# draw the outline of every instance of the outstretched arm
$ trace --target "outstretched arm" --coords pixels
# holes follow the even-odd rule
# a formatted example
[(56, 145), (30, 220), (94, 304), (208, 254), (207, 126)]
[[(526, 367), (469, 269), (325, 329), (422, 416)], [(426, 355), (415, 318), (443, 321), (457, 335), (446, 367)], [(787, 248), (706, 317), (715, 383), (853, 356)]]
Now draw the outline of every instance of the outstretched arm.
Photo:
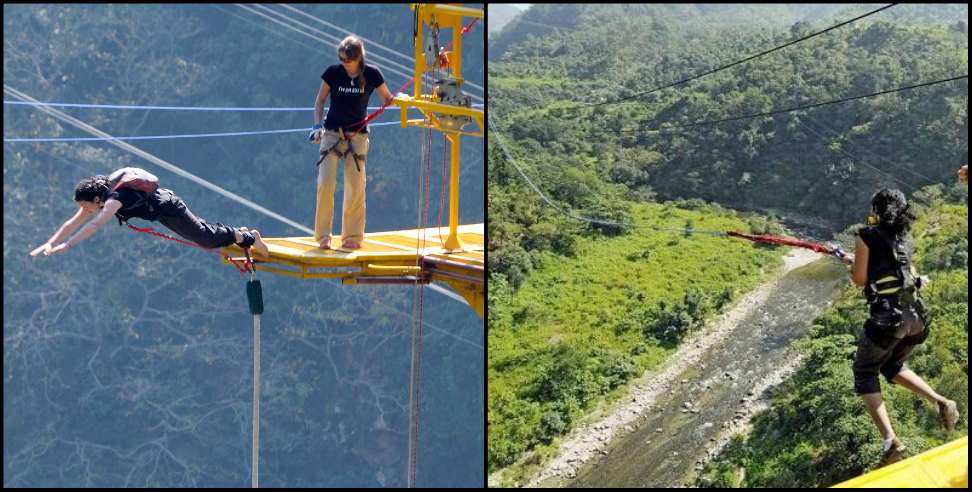
[(106, 223), (111, 220), (112, 216), (121, 208), (121, 202), (113, 199), (109, 199), (99, 213), (81, 229), (82, 230), (69, 239), (55, 246), (49, 251), (43, 252), (47, 256), (63, 252), (92, 235), (101, 227)]
[(76, 231), (92, 213), (87, 211), (80, 206), (77, 213), (65, 222), (46, 243), (34, 249), (29, 255), (35, 256), (41, 253), (49, 254), (49, 252), (53, 246), (60, 243)]

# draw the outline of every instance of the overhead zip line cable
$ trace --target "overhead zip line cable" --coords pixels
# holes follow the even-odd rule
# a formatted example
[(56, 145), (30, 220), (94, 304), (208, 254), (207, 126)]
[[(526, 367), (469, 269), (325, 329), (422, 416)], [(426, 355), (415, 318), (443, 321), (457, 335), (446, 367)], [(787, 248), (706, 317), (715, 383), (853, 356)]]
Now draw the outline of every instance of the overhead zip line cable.
[[(898, 178), (891, 173), (883, 170), (867, 163), (863, 160), (841, 149), (836, 150), (858, 163), (875, 172), (876, 175), (886, 177), (895, 182), (909, 189), (914, 190), (916, 187)], [(833, 137), (828, 137), (811, 127), (801, 121), (798, 122), (801, 126), (819, 137), (823, 140), (833, 140)]]
[(898, 4), (890, 4), (849, 20), (842, 22), (823, 30), (808, 35), (743, 59), (675, 82), (646, 91), (638, 93), (612, 101), (600, 102), (566, 108), (569, 110), (615, 104), (628, 100), (641, 97), (668, 88), (674, 87), (718, 72), (739, 65), (817, 36), (875, 14), (892, 7)]
[(710, 120), (678, 125), (671, 125), (659, 128), (651, 129), (617, 130), (600, 130), (604, 133), (667, 133), (672, 130), (690, 128), (753, 118), (769, 116), (834, 104), (873, 97), (933, 85), (967, 79), (968, 74), (907, 86), (856, 96), (789, 108), (714, 120)]
[[(819, 127), (823, 127), (838, 135), (832, 137), (822, 134), (817, 130), (804, 124), (803, 121), (799, 121), (799, 124), (824, 139), (828, 139), (832, 140), (840, 136), (840, 132), (817, 120), (809, 116), (809, 114), (805, 114), (803, 119), (809, 120), (810, 122)], [(923, 179), (932, 182), (937, 181), (923, 174), (896, 163), (875, 153), (871, 150), (863, 149), (873, 155), (878, 159), (896, 168), (909, 173), (915, 177)], [(839, 147), (838, 151), (849, 157), (857, 160), (861, 160), (859, 157)], [(848, 141), (849, 144), (854, 145), (852, 142)]]
[(549, 205), (562, 214), (574, 219), (589, 223), (626, 227), (626, 224), (605, 220), (590, 218), (578, 215), (556, 204), (543, 193), (535, 183), (531, 180), (517, 163), (511, 154), (492, 119), (490, 114), (487, 111), (487, 118), (488, 124), (492, 132), (490, 135), (496, 139), (508, 162), (513, 165), (516, 170), (532, 189), (537, 194)]

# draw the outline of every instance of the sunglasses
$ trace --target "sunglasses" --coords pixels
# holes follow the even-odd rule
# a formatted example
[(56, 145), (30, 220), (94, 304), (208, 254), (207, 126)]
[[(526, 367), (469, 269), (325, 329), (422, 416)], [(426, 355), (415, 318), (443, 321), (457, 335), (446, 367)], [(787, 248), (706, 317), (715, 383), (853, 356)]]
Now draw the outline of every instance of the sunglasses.
[(339, 59), (341, 63), (349, 63), (357, 60), (357, 58), (353, 59), (345, 58), (346, 57), (339, 56)]

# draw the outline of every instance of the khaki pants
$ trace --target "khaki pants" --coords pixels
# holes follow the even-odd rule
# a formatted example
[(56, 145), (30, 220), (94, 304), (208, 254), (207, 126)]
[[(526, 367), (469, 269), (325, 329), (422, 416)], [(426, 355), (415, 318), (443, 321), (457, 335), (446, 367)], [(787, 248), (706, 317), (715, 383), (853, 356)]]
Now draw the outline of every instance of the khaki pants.
[[(366, 212), (365, 199), (366, 175), (366, 158), (358, 158), (357, 167), (351, 154), (355, 154), (367, 156), (369, 144), (368, 134), (359, 133), (350, 139), (354, 151), (344, 159), (344, 189), (341, 237), (345, 240), (351, 239), (360, 243), (363, 239)], [(319, 241), (325, 237), (329, 237), (332, 230), (334, 199), (337, 173), (340, 157), (330, 152), (320, 164), (317, 182), (317, 193), (315, 223), (315, 240)], [(339, 136), (337, 131), (326, 131), (321, 141), (321, 150), (328, 149)], [(340, 140), (334, 149), (343, 154), (347, 150), (348, 140)]]

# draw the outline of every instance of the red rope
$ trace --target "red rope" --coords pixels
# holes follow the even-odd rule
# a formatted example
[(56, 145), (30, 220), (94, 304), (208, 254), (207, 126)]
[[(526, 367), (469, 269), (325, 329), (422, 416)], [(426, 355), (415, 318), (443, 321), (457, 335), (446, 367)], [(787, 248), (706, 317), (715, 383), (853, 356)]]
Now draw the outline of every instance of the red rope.
[[(419, 433), (420, 413), (421, 360), (424, 307), (424, 284), (419, 282), (416, 286), (416, 290), (414, 299), (413, 318), (418, 324), (413, 333), (417, 340), (413, 340), (415, 347), (415, 368), (412, 381), (414, 419), (411, 423), (414, 437), (409, 450), (410, 466), (409, 470), (410, 484), (414, 487), (417, 483), (417, 460)], [(421, 262), (421, 246), (425, 238), (425, 225), (427, 225), (429, 204), (432, 143), (432, 131), (430, 127), (427, 132), (428, 137), (422, 150), (422, 163), (420, 167), (420, 200), (419, 207), (420, 217), (418, 227), (422, 232), (417, 234), (417, 262)], [(443, 142), (443, 184), (440, 198), (439, 217), (439, 224), (441, 229), (442, 203), (444, 199), (445, 141)], [(474, 25), (478, 17), (462, 30), (463, 35)], [(384, 105), (376, 114), (369, 117), (366, 121), (382, 112), (387, 105)], [(422, 170), (425, 175), (424, 190), (422, 186)], [(406, 85), (411, 84), (414, 80), (414, 76)], [(404, 90), (405, 86), (398, 91)]]
[(758, 242), (804, 248), (812, 250), (819, 253), (828, 254), (834, 254), (834, 249), (830, 247), (821, 244), (789, 237), (785, 236), (777, 236), (765, 234), (746, 234), (735, 231), (727, 231), (728, 236), (743, 238), (751, 241)]
[(149, 227), (142, 228), (131, 225), (126, 222), (127, 226), (134, 231), (148, 234), (173, 241), (209, 252), (213, 252), (222, 256), (230, 263), (234, 265), (238, 269), (242, 275), (252, 270), (252, 261), (248, 259), (247, 261), (242, 263), (232, 259), (230, 256), (214, 249), (205, 248), (195, 243), (187, 241), (161, 233)]
[(468, 25), (461, 30), (461, 34), (464, 35), (466, 34), (479, 19), (478, 17), (472, 20)]
[[(362, 120), (348, 126), (348, 128), (362, 127), (378, 116), (384, 113), (385, 109), (390, 105), (391, 101), (385, 103), (377, 110)], [(395, 94), (401, 93), (414, 82), (414, 77), (410, 78)], [(352, 131), (349, 139), (359, 133), (361, 129)]]

